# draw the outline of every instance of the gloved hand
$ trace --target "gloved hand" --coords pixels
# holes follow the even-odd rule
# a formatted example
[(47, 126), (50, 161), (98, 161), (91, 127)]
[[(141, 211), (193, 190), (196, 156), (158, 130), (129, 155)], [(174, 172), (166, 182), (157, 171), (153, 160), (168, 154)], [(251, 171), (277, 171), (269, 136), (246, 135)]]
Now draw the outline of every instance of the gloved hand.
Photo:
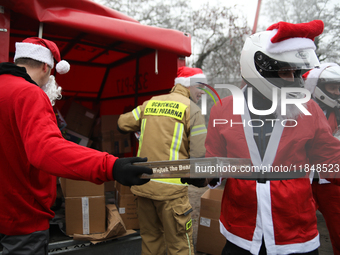
[(141, 179), (140, 176), (144, 173), (148, 174), (152, 174), (153, 172), (151, 168), (146, 167), (142, 166), (132, 165), (132, 163), (137, 162), (146, 162), (148, 158), (132, 157), (130, 158), (120, 158), (115, 161), (112, 172), (113, 178), (120, 183), (125, 186), (140, 185), (147, 183), (151, 179)]
[(207, 186), (208, 182), (207, 184), (207, 179), (205, 178), (181, 178), (181, 182), (184, 184), (187, 183), (197, 187), (203, 187)]

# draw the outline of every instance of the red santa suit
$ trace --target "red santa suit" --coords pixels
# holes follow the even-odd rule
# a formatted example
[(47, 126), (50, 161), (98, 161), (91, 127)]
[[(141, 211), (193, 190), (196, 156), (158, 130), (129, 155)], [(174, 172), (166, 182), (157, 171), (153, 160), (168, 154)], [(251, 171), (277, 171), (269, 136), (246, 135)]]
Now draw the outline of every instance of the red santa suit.
[(35, 84), (26, 73), (24, 68), (8, 63), (2, 63), (1, 72), (7, 68), (9, 72), (20, 73), (20, 77), (3, 72), (0, 76), (0, 131), (1, 135), (0, 144), (0, 233), (7, 235), (23, 235), (38, 231), (49, 229), (49, 220), (54, 217), (54, 213), (50, 208), (54, 203), (56, 195), (56, 176), (74, 179), (86, 180), (99, 184), (113, 179), (112, 174), (112, 168), (116, 159), (114, 156), (75, 144), (64, 139), (57, 125), (55, 115), (48, 97), (44, 91)]
[[(256, 181), (228, 178), (225, 185), (221, 207), (220, 230), (227, 240), (254, 254), (258, 254), (263, 238), (267, 249), (267, 254), (285, 254), (311, 252), (319, 247), (319, 236), (317, 228), (317, 222), (309, 178), (304, 178), (275, 181), (268, 181), (261, 183)], [(255, 141), (252, 128), (249, 124), (250, 116), (245, 104), (245, 115), (233, 115), (233, 97), (227, 97), (222, 100), (223, 105), (217, 104), (212, 108), (210, 117), (206, 142), (206, 157), (250, 158), (254, 166), (288, 166), (292, 172), (294, 168), (298, 171), (307, 163), (335, 165), (340, 163), (340, 142), (334, 137), (322, 111), (314, 101), (310, 100), (307, 105), (311, 115), (299, 116), (296, 127), (283, 127), (281, 121), (276, 121), (262, 161)], [(214, 125), (214, 119), (221, 119), (228, 120), (227, 124)], [(295, 126), (286, 122), (282, 122), (288, 126)]]
[[(332, 184), (324, 178), (318, 178), (313, 181), (313, 177), (318, 176), (318, 173), (313, 172), (311, 178), (313, 194), (317, 209), (321, 212), (326, 222), (332, 244), (334, 255), (340, 255), (340, 187)], [(315, 91), (320, 79), (323, 79), (324, 71), (330, 68), (337, 67), (338, 65), (334, 63), (322, 63), (319, 68), (313, 69), (303, 75), (305, 82), (305, 87), (315, 96)], [(320, 103), (320, 105), (324, 111), (325, 116), (328, 116), (327, 121), (334, 135), (338, 132), (338, 123), (335, 111), (339, 111), (338, 107), (331, 106), (325, 102), (320, 100), (320, 94), (316, 94), (318, 95), (315, 100)], [(334, 73), (334, 78), (340, 79)]]
[[(320, 178), (318, 182), (316, 181), (312, 182), (313, 196), (316, 204), (316, 208), (320, 211), (325, 219), (328, 231), (329, 231), (331, 242), (332, 242), (333, 252), (334, 255), (340, 255), (340, 213), (340, 186), (335, 185), (331, 183), (325, 179)], [(333, 111), (328, 118), (328, 122), (332, 129), (334, 134), (338, 129), (336, 118)]]

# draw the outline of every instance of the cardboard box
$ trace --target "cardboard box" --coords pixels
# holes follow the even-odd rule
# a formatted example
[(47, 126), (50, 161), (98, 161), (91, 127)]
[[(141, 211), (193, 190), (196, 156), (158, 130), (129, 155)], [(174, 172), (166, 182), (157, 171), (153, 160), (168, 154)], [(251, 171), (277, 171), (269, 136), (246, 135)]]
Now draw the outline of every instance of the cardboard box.
[(65, 120), (67, 124), (67, 128), (77, 133), (86, 137), (89, 137), (91, 133), (94, 122), (96, 118), (97, 112), (75, 102), (72, 102), (70, 107), (65, 118)]
[(200, 212), (200, 216), (207, 218), (219, 220), (221, 211), (221, 202), (223, 194), (223, 189), (208, 189), (201, 197)]
[(102, 150), (114, 155), (131, 152), (131, 143), (130, 134), (123, 134), (118, 131), (117, 126), (118, 119), (120, 115), (105, 115), (101, 116), (101, 121), (102, 143)]
[(126, 227), (126, 229), (139, 229), (139, 225), (137, 213), (137, 206), (136, 201), (137, 197), (135, 195), (131, 194), (122, 194), (117, 191), (116, 196), (116, 205), (118, 209), (120, 215)]
[(88, 234), (101, 233), (105, 232), (106, 228), (105, 200), (105, 196), (94, 196), (90, 197), (65, 197), (65, 210), (66, 232), (67, 235), (80, 234)]
[(219, 220), (200, 217), (200, 220), (198, 228), (197, 239), (196, 249), (197, 251), (213, 255), (220, 255), (226, 243), (226, 239), (220, 232), (219, 224)]
[(115, 192), (116, 190), (116, 181), (108, 181), (110, 182), (105, 182), (104, 185), (104, 191), (107, 192)]
[(64, 197), (75, 197), (96, 196), (104, 196), (104, 185), (99, 185), (86, 181), (73, 180), (64, 178), (59, 178), (60, 183), (63, 193)]
[(64, 136), (65, 139), (69, 141), (73, 142), (82, 146), (86, 147), (90, 146), (89, 141), (90, 141), (89, 138), (86, 137), (70, 130), (69, 129), (65, 129)]
[(107, 218), (107, 228), (105, 232), (103, 233), (87, 235), (78, 234), (74, 234), (73, 238), (75, 239), (73, 240), (83, 240), (98, 241), (102, 241), (110, 239), (114, 237), (124, 236), (127, 232), (124, 224), (121, 218), (115, 205), (113, 204), (109, 204), (106, 206)]
[(125, 186), (117, 182), (116, 183), (116, 191), (117, 191), (121, 194), (134, 194), (131, 192), (131, 188), (129, 186)]
[[(214, 255), (221, 255), (222, 250), (226, 243), (226, 239), (220, 232), (219, 220), (221, 208), (221, 202), (223, 193), (223, 189), (208, 189), (201, 197), (200, 217), (199, 219), (200, 221), (198, 227), (197, 239), (196, 250), (202, 252)], [(210, 245), (213, 243), (215, 245)]]
[(80, 234), (89, 234), (105, 232), (106, 217), (105, 212), (105, 206), (104, 185), (99, 185), (86, 181), (80, 181), (63, 178), (59, 178), (60, 185), (65, 199), (65, 211), (66, 233), (67, 235)]

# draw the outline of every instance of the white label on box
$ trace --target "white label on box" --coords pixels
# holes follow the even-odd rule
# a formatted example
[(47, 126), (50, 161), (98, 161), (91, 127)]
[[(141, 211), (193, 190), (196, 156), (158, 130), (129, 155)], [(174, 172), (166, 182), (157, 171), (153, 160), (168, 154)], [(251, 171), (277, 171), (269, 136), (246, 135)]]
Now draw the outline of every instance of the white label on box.
[(125, 214), (125, 208), (119, 208), (119, 214)]
[(85, 114), (85, 116), (90, 118), (93, 119), (94, 118), (94, 114), (90, 112), (87, 111)]
[(82, 197), (82, 214), (83, 230), (83, 234), (88, 234), (90, 233), (89, 218), (89, 201), (88, 197)]
[(200, 217), (200, 225), (207, 227), (210, 227), (211, 223), (211, 219), (202, 217)]

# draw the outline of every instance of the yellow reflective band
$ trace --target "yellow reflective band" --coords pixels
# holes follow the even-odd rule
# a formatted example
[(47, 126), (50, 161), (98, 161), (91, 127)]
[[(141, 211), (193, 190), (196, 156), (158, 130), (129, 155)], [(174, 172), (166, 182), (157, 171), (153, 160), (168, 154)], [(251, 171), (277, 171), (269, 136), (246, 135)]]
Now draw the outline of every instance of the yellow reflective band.
[(171, 101), (164, 101), (150, 100), (147, 104), (144, 110), (144, 115), (163, 116), (171, 117), (176, 119), (178, 120), (182, 120), (186, 109), (187, 105), (184, 104), (179, 102)]
[(191, 130), (191, 136), (194, 136), (202, 134), (207, 133), (207, 130), (204, 124), (201, 125), (193, 126)]
[(186, 233), (186, 235), (188, 243), (189, 250), (189, 254), (191, 254), (191, 250), (192, 250), (190, 239), (188, 233)]
[[(188, 186), (187, 184), (183, 184), (180, 179), (181, 178), (166, 178), (162, 179), (156, 179), (157, 182), (161, 182), (169, 184), (174, 184), (184, 186)], [(155, 180), (154, 178), (153, 180)]]
[(181, 123), (176, 123), (173, 135), (172, 143), (171, 143), (169, 160), (178, 160), (179, 158), (179, 150), (181, 145), (183, 133), (184, 127), (185, 126)]
[(141, 111), (139, 106), (135, 108), (132, 112), (135, 119), (137, 122), (140, 118), (140, 113)]
[(187, 222), (186, 225), (186, 230), (189, 230), (192, 226), (192, 219), (189, 219), (191, 220)]
[(143, 141), (144, 131), (145, 131), (146, 119), (142, 119), (141, 132), (139, 142), (139, 146), (137, 154), (137, 157), (141, 156), (140, 155), (140, 153)]

